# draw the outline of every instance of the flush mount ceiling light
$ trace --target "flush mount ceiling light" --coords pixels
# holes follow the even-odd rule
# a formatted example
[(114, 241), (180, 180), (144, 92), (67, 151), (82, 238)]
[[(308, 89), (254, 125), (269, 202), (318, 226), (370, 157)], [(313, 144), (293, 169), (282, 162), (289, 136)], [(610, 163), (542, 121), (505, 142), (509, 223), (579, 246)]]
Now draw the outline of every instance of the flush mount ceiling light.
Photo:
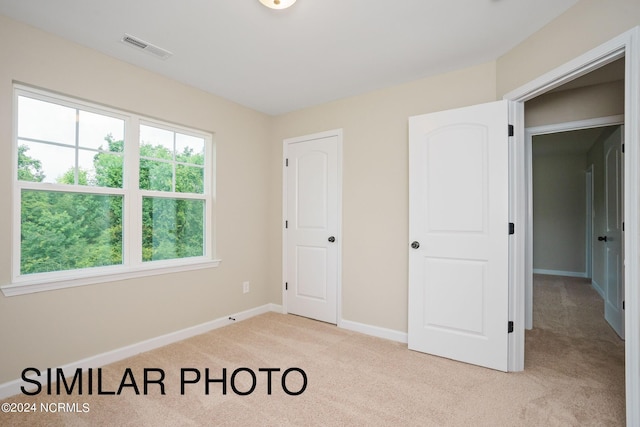
[(289, 7), (293, 5), (296, 1), (297, 0), (258, 0), (265, 6), (274, 9), (284, 9)]

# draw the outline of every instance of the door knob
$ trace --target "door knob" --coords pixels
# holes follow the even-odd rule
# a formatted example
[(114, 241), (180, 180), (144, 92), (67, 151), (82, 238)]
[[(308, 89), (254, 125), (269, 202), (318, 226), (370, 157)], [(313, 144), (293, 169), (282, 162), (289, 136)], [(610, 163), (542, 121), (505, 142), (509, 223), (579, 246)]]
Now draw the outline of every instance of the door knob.
[(607, 242), (607, 236), (598, 236), (598, 241), (602, 241)]
[(332, 243), (335, 242), (335, 238), (334, 236), (330, 236), (328, 239), (328, 241)]
[(414, 249), (418, 249), (420, 247), (420, 243), (417, 241), (415, 241), (411, 243), (411, 247)]

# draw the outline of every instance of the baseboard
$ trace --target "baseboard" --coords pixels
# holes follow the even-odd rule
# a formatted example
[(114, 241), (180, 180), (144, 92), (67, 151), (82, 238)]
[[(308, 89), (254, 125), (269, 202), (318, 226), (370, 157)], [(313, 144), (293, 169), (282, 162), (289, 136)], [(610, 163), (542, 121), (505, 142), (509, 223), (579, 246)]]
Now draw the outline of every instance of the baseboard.
[(592, 279), (592, 283), (591, 284), (592, 286), (601, 297), (604, 301), (605, 297), (605, 296), (603, 288), (598, 284), (596, 280)]
[(557, 270), (537, 269), (534, 268), (533, 271), (534, 274), (549, 275), (564, 276), (569, 277), (586, 278), (588, 277), (586, 272), (579, 272), (563, 271)]
[[(275, 304), (265, 304), (265, 305), (248, 310), (226, 316), (198, 325), (153, 338), (74, 362), (60, 367), (66, 375), (72, 375), (79, 367), (83, 370), (90, 368), (96, 368), (110, 364), (138, 354), (171, 344), (240, 321), (269, 312), (283, 312), (283, 306)], [(24, 385), (24, 381), (20, 379), (0, 384), (0, 400), (21, 393), (20, 387)]]
[(341, 320), (338, 326), (345, 329), (377, 337), (399, 342), (404, 343), (408, 343), (408, 337), (407, 333), (385, 328), (374, 326), (346, 320)]

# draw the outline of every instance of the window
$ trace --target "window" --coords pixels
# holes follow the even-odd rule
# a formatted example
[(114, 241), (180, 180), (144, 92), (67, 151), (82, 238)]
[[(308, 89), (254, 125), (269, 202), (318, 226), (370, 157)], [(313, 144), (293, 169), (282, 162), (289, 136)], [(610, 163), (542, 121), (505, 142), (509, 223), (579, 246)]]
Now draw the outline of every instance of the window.
[(205, 209), (206, 205), (204, 194), (205, 172), (205, 140), (206, 139), (148, 125), (141, 125), (139, 152), (140, 159), (139, 176), (139, 187), (142, 194), (142, 261), (147, 261), (199, 256), (204, 254)]
[(213, 148), (212, 135), (20, 86), (15, 87), (16, 122), (14, 144), (15, 177), (14, 252), (13, 283), (3, 287), (4, 294), (22, 293), (171, 271), (215, 266), (212, 241), (213, 193)]

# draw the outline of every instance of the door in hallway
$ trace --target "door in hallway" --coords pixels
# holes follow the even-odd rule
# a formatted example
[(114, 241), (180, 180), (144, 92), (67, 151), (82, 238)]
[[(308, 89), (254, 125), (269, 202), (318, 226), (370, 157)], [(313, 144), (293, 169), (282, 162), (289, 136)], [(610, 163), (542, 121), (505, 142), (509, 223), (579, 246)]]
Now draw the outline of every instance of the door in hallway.
[(622, 125), (606, 140), (604, 148), (605, 200), (605, 234), (598, 237), (598, 244), (605, 245), (605, 269), (604, 273), (605, 311), (605, 318), (620, 337), (624, 339), (625, 334), (624, 311), (624, 270), (623, 257), (624, 239), (623, 226), (624, 218), (623, 199), (624, 189), (623, 130)]

